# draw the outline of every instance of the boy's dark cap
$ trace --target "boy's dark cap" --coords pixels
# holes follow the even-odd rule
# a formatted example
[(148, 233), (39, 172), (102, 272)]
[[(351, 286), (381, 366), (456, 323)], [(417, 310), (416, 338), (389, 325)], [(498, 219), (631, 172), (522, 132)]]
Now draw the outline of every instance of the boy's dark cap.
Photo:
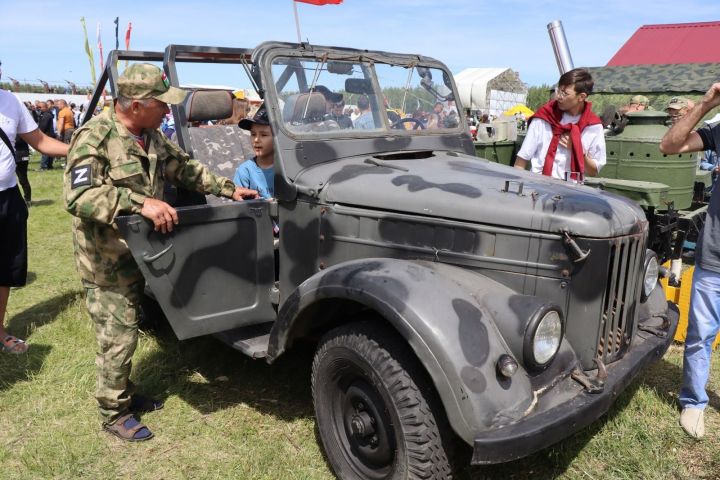
[(250, 130), (253, 124), (262, 125), (270, 125), (266, 109), (264, 104), (259, 107), (252, 119), (246, 118), (241, 120), (238, 125), (241, 129)]
[(318, 85), (314, 87), (314, 91), (318, 92), (322, 94), (326, 100), (332, 103), (340, 103), (343, 99), (343, 95), (338, 93), (333, 92), (326, 87), (322, 85)]

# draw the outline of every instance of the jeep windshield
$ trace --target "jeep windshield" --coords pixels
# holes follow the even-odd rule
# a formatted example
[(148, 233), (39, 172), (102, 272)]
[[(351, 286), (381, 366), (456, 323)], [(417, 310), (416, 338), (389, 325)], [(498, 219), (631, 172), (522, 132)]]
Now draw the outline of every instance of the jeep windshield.
[(282, 113), (282, 126), (292, 137), (315, 136), (367, 136), (397, 134), (430, 134), (456, 132), (460, 127), (460, 118), (449, 73), (439, 68), (413, 64), (401, 65), (379, 62), (375, 59), (363, 57), (350, 60), (329, 60), (325, 58), (279, 57), (272, 60), (272, 73), (277, 95), (278, 111)]

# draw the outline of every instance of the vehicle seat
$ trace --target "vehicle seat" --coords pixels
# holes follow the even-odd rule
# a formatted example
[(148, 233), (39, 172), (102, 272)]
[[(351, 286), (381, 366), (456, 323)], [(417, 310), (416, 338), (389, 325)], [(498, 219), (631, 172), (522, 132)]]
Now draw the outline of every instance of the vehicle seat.
[[(186, 114), (190, 139), (190, 146), (194, 158), (209, 168), (214, 174), (219, 175), (232, 179), (238, 166), (247, 159), (254, 155), (250, 139), (249, 132), (241, 129), (236, 125), (213, 125), (191, 126), (192, 123), (224, 119), (232, 116), (232, 96), (230, 92), (224, 91), (199, 91), (191, 92), (186, 101)], [(221, 203), (221, 199), (213, 195), (209, 195), (205, 198), (210, 204)]]
[(326, 102), (324, 96), (320, 93), (316, 92), (291, 95), (286, 101), (283, 110), (283, 119), (286, 123), (291, 131), (298, 132), (318, 132), (341, 129), (338, 123), (332, 120), (325, 120), (326, 112)]

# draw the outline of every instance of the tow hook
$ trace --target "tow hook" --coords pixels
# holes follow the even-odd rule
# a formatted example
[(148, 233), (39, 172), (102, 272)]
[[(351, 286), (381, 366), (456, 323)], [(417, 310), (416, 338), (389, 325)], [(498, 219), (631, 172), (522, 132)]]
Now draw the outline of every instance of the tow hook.
[(571, 374), (571, 378), (573, 379), (582, 385), (587, 393), (596, 394), (602, 393), (604, 390), (605, 381), (608, 375), (607, 370), (603, 362), (597, 357), (593, 359), (597, 366), (597, 375), (593, 378), (589, 377), (583, 372), (579, 366), (575, 367)]
[[(658, 315), (653, 317), (646, 322), (638, 324), (638, 329), (654, 335), (660, 338), (666, 338), (668, 333), (667, 331), (669, 327), (670, 323), (669, 318), (665, 315)], [(655, 319), (661, 319), (662, 321), (661, 326), (650, 325), (649, 323)]]

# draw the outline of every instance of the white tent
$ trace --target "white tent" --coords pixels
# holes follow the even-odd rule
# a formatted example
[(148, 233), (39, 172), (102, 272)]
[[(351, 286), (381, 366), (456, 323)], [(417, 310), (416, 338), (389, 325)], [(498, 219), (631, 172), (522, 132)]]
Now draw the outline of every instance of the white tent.
[(519, 103), (525, 103), (527, 94), (527, 87), (520, 79), (518, 73), (509, 68), (467, 68), (454, 76), (463, 108), (498, 116), (504, 111)]
[(81, 95), (77, 95), (53, 93), (39, 93), (11, 92), (22, 102), (28, 101), (33, 103), (38, 100), (42, 101), (64, 99), (68, 104), (73, 103), (79, 106), (88, 102), (87, 95), (83, 94)]

